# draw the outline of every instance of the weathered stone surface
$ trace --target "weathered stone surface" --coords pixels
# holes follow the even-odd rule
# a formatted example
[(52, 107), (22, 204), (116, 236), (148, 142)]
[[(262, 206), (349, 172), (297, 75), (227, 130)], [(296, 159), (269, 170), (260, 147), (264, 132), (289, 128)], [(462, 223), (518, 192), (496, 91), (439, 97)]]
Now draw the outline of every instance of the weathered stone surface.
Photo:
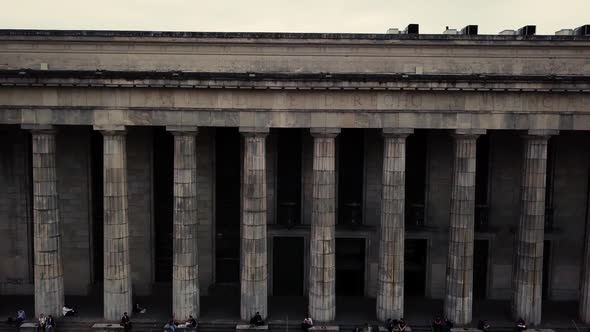
[(474, 236), (475, 198), (476, 152), (476, 143), (478, 134), (471, 131), (456, 131), (454, 137), (454, 154), (451, 201), (449, 236), (446, 282), (446, 292), (444, 304), (445, 317), (458, 325), (464, 325), (470, 323), (472, 318), (473, 287), (473, 258)]
[(124, 312), (131, 312), (132, 306), (132, 294), (129, 253), (129, 242), (127, 165), (126, 140), (126, 132), (120, 128), (116, 130), (102, 129), (104, 144), (104, 256), (104, 318), (108, 320), (118, 320)]
[(173, 236), (174, 240), (173, 269), (173, 312), (178, 319), (186, 319), (191, 315), (198, 320), (200, 309), (199, 294), (198, 237), (198, 206), (197, 202), (198, 192), (197, 184), (196, 127), (191, 130), (184, 128), (171, 131), (174, 136), (174, 227)]
[(514, 250), (512, 311), (515, 319), (521, 318), (535, 325), (541, 323), (542, 295), (543, 248), (544, 242), (545, 202), (545, 196), (547, 161), (547, 149), (549, 134), (556, 133), (534, 132), (529, 132), (529, 135), (524, 136), (524, 159), (521, 182), (520, 215)]
[(0, 294), (21, 294), (34, 295), (34, 281), (33, 208), (31, 163), (32, 155), (28, 132), (15, 127), (0, 126), (0, 251), (3, 255), (0, 261)]
[(382, 181), (382, 200), (380, 230), (377, 305), (377, 318), (381, 321), (385, 321), (390, 318), (397, 319), (404, 317), (404, 252), (405, 230), (404, 215), (405, 193), (405, 171), (406, 149), (406, 138), (413, 130), (384, 130), (383, 170)]
[(249, 321), (258, 311), (264, 320), (268, 313), (267, 304), (268, 280), (267, 261), (267, 249), (266, 226), (267, 222), (266, 171), (266, 138), (269, 129), (240, 128), (244, 138), (243, 170), (242, 179), (242, 215), (240, 280), (241, 284), (241, 293), (240, 316), (242, 320)]
[(314, 139), (313, 160), (313, 183), (312, 206), (311, 224), (309, 286), (309, 314), (316, 322), (329, 322), (335, 320), (335, 226), (336, 202), (335, 152), (335, 137), (339, 134), (339, 129), (321, 129), (311, 131)]
[(63, 268), (59, 204), (57, 187), (56, 148), (56, 131), (51, 128), (36, 129), (32, 128), (32, 140), (33, 194), (34, 245), (35, 253), (34, 267), (35, 271), (35, 315), (43, 314), (41, 313), (58, 317), (64, 304), (64, 297)]

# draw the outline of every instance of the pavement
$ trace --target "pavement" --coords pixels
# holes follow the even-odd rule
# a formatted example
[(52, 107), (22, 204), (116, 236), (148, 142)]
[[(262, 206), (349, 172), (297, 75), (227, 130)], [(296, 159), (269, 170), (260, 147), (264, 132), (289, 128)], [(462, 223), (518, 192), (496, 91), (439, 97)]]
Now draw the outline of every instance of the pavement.
[[(222, 324), (235, 323), (239, 322), (239, 312), (240, 300), (238, 296), (201, 296), (201, 312), (200, 323), (213, 324)], [(375, 299), (360, 297), (337, 297), (337, 311), (335, 325), (361, 325), (366, 322), (377, 323), (375, 315)], [(307, 297), (269, 297), (269, 322), (277, 324), (284, 324), (299, 323), (307, 313)], [(545, 301), (543, 305), (543, 322), (541, 326), (545, 328), (568, 328), (575, 329), (573, 321), (580, 327), (585, 327), (577, 321), (578, 302), (567, 302)], [(132, 316), (132, 320), (138, 322), (164, 322), (172, 316), (171, 305), (172, 300), (170, 292), (156, 289), (153, 296), (144, 297), (140, 296), (133, 299), (148, 311), (144, 314)], [(494, 326), (512, 327), (514, 323), (510, 315), (510, 301), (479, 300), (474, 302), (473, 326), (481, 319), (487, 319)], [(405, 319), (410, 325), (423, 326), (429, 326), (434, 316), (441, 314), (443, 304), (442, 300), (419, 298), (407, 298), (405, 305)], [(66, 303), (78, 310), (80, 316), (63, 319), (74, 322), (102, 322), (102, 296), (66, 296)], [(9, 316), (15, 316), (17, 311), (20, 307), (25, 310), (30, 318), (34, 311), (34, 296), (11, 296), (5, 295), (0, 297), (0, 320), (4, 320)]]

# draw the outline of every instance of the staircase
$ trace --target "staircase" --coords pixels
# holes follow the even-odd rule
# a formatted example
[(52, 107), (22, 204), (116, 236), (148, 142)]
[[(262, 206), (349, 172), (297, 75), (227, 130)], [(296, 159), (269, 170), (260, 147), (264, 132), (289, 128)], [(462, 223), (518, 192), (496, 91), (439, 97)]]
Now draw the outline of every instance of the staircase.
[[(234, 332), (236, 323), (228, 322), (199, 322), (198, 332)], [(61, 321), (57, 327), (55, 332), (91, 332), (92, 322), (68, 321)], [(132, 332), (163, 332), (163, 322), (133, 322), (133, 327)], [(300, 331), (300, 323), (296, 322), (278, 322), (269, 324), (268, 332), (296, 332)], [(554, 326), (550, 328), (557, 332), (590, 332), (589, 326), (579, 326), (579, 331), (573, 326)], [(349, 332), (353, 331), (355, 327), (363, 327), (363, 322), (358, 324), (340, 324), (340, 332)], [(513, 326), (493, 326), (490, 332), (514, 332)], [(431, 332), (431, 327), (428, 325), (412, 325), (412, 332)], [(19, 332), (16, 327), (0, 323), (0, 332)], [(535, 332), (535, 329), (529, 329), (530, 332)]]

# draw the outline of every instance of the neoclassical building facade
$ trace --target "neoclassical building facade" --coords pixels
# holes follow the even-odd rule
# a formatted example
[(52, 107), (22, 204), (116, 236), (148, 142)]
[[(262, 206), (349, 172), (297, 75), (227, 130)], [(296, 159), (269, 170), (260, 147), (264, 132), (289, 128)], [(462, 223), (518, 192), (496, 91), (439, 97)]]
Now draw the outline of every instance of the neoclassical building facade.
[(0, 294), (35, 294), (35, 313), (58, 314), (66, 295), (90, 295), (97, 287), (103, 294), (105, 320), (117, 320), (123, 311), (131, 311), (133, 295), (151, 295), (155, 284), (172, 284), (172, 310), (178, 317), (199, 316), (201, 298), (234, 289), (240, 296), (240, 319), (248, 320), (256, 311), (269, 315), (268, 296), (307, 296), (310, 316), (321, 323), (335, 320), (336, 296), (375, 297), (377, 319), (403, 318), (405, 297), (444, 299), (443, 314), (460, 325), (472, 322), (474, 299), (510, 300), (513, 317), (540, 324), (542, 301), (579, 301), (579, 312), (571, 315), (590, 323), (590, 249), (587, 244), (590, 172), (590, 38), (587, 27), (552, 36), (538, 36), (525, 29), (511, 34), (479, 35), (470, 32), (434, 35), (412, 33), (356, 34), (229, 33), (0, 30)]

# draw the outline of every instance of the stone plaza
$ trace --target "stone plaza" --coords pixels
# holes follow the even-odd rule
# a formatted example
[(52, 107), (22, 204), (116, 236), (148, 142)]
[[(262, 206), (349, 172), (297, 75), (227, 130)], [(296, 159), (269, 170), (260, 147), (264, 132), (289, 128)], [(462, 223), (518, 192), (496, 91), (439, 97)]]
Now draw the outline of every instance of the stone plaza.
[(337, 297), (373, 298), (376, 320), (407, 317), (406, 298), (443, 300), (439, 312), (460, 326), (473, 322), (474, 299), (506, 301), (511, 319), (522, 318), (534, 325), (542, 324), (543, 301), (580, 303), (570, 318), (590, 324), (590, 249), (588, 245), (590, 184), (590, 26), (562, 30), (554, 35), (535, 35), (533, 25), (495, 35), (478, 35), (476, 25), (435, 35), (419, 33), (415, 24), (404, 31), (392, 30), (384, 34), (237, 33), (117, 31), (0, 30), (0, 296), (34, 295), (34, 313), (59, 315), (66, 296), (89, 296), (100, 290), (104, 321), (118, 320), (124, 311), (131, 312), (136, 296), (151, 296), (160, 285), (171, 286), (171, 309), (176, 317), (201, 316), (203, 298), (239, 294), (239, 320), (248, 321), (257, 311), (266, 319), (273, 311), (268, 298), (287, 296), (305, 298), (307, 312), (315, 321), (328, 324), (336, 320)]

